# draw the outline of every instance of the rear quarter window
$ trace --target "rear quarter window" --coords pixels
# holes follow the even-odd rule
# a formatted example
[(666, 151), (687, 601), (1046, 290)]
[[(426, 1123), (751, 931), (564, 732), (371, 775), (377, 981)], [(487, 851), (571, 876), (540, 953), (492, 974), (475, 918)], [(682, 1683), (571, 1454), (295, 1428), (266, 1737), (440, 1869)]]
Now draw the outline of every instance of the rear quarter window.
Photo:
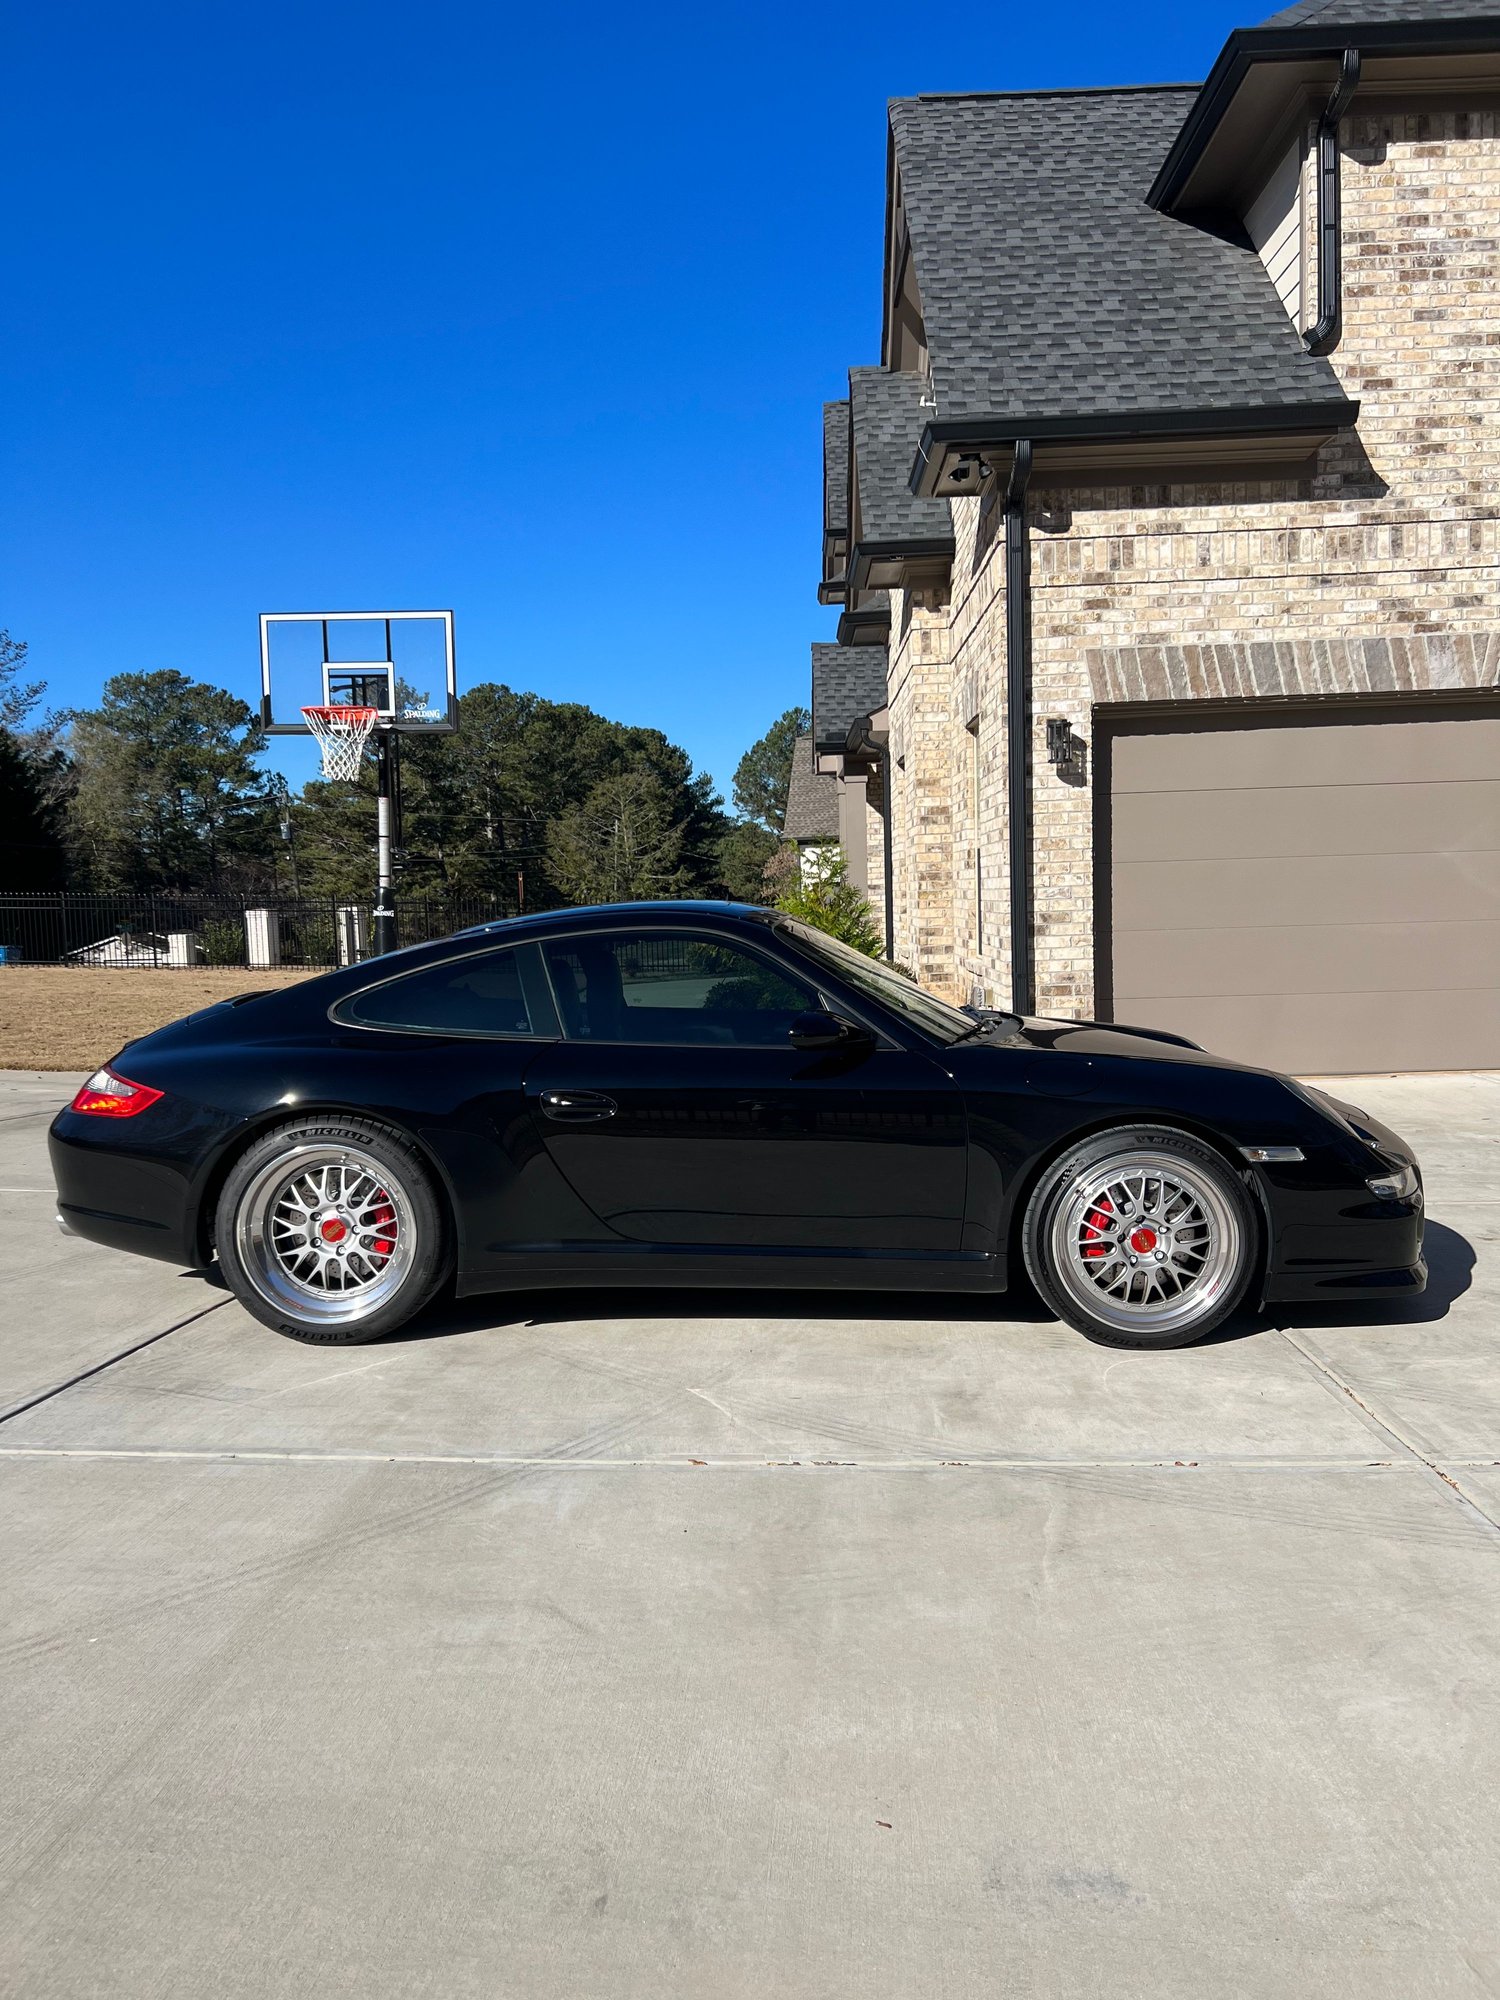
[(338, 1002), (331, 1017), (345, 1025), (418, 1033), (497, 1037), (551, 1038), (558, 1031), (550, 995), (535, 946), (523, 945), (452, 960), (364, 988)]

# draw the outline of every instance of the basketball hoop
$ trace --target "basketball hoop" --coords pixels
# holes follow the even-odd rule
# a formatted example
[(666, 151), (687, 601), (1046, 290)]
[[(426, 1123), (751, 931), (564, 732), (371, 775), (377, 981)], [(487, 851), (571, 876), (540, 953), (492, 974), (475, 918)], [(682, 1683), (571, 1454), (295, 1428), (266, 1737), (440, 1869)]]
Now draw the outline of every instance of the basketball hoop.
[(306, 706), (301, 711), (320, 748), (324, 779), (349, 782), (356, 781), (365, 751), (379, 718), (379, 710), (374, 707), (355, 705)]

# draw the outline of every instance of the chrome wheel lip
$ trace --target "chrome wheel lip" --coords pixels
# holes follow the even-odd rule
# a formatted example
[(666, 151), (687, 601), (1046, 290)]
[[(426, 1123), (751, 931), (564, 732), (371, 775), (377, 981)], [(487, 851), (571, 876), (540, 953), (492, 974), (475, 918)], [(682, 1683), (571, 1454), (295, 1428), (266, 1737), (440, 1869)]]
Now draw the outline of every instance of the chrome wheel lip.
[[(1051, 1269), (1072, 1303), (1106, 1327), (1123, 1332), (1178, 1332), (1214, 1315), (1240, 1271), (1245, 1237), (1235, 1205), (1211, 1177), (1175, 1153), (1136, 1147), (1094, 1162), (1064, 1186), (1053, 1205), (1048, 1230)], [(1151, 1227), (1158, 1241), (1133, 1267), (1083, 1257), (1085, 1231), (1102, 1198), (1123, 1184), (1146, 1182), (1148, 1199), (1123, 1220), (1116, 1239), (1143, 1225)], [(1162, 1274), (1151, 1297), (1119, 1296), (1105, 1288), (1105, 1270), (1133, 1277), (1143, 1269)], [(1151, 1182), (1163, 1191), (1153, 1201)], [(1161, 1289), (1176, 1286), (1166, 1297)]]
[[(410, 1195), (400, 1178), (386, 1163), (357, 1145), (312, 1141), (289, 1147), (262, 1165), (241, 1196), (235, 1215), (235, 1239), (240, 1265), (255, 1291), (286, 1316), (309, 1326), (349, 1325), (371, 1317), (397, 1296), (413, 1267), (418, 1249), (418, 1227)], [(392, 1253), (366, 1277), (351, 1260), (345, 1265), (353, 1281), (338, 1288), (313, 1282), (296, 1274), (277, 1240), (277, 1219), (289, 1190), (327, 1170), (339, 1170), (355, 1184), (354, 1177), (369, 1178), (387, 1195), (395, 1216)], [(353, 1252), (372, 1267), (375, 1260)]]

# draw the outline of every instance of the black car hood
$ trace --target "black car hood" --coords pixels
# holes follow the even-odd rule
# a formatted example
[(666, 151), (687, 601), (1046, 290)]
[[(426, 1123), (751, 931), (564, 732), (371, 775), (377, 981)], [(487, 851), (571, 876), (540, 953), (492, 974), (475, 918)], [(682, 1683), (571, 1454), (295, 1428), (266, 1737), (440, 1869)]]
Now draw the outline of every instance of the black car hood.
[(1169, 1032), (1113, 1023), (1008, 1017), (1007, 1027), (986, 1038), (990, 1046), (1028, 1047), (1039, 1052), (1053, 1052), (1075, 1057), (1117, 1057), (1240, 1069), (1254, 1067), (1208, 1053), (1185, 1038)]

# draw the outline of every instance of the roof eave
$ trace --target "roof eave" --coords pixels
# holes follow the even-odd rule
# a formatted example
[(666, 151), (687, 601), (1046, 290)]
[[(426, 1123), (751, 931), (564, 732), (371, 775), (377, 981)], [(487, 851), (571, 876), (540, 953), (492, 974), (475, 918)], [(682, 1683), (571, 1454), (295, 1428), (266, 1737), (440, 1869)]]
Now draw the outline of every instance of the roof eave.
[[(1018, 438), (1031, 439), (1034, 451), (1032, 487), (1250, 476), (1276, 477), (1307, 462), (1322, 444), (1358, 422), (1359, 402), (1342, 399), (1232, 410), (1170, 410), (1033, 418), (981, 416), (931, 421), (924, 427), (909, 483), (918, 498), (954, 498), (980, 491), (985, 466), (1008, 462)], [(854, 555), (851, 551), (849, 582), (857, 588)]]
[(839, 619), (836, 634), (836, 643), (846, 646), (887, 645), (890, 628), (890, 614), (888, 604), (877, 609), (849, 607), (847, 603)]
[(945, 536), (914, 537), (896, 540), (862, 542), (851, 548), (845, 588), (850, 595), (869, 590), (904, 588), (907, 575), (913, 567), (931, 568), (936, 563), (951, 562), (955, 549), (952, 534)]
[(1466, 20), (1437, 20), (1374, 24), (1315, 23), (1303, 28), (1238, 29), (1229, 36), (1147, 194), (1147, 205), (1164, 212), (1173, 212), (1247, 75), (1259, 64), (1305, 62), (1326, 57), (1335, 61), (1345, 48), (1352, 45), (1371, 55), (1389, 58), (1482, 53), (1500, 47), (1500, 13)]

